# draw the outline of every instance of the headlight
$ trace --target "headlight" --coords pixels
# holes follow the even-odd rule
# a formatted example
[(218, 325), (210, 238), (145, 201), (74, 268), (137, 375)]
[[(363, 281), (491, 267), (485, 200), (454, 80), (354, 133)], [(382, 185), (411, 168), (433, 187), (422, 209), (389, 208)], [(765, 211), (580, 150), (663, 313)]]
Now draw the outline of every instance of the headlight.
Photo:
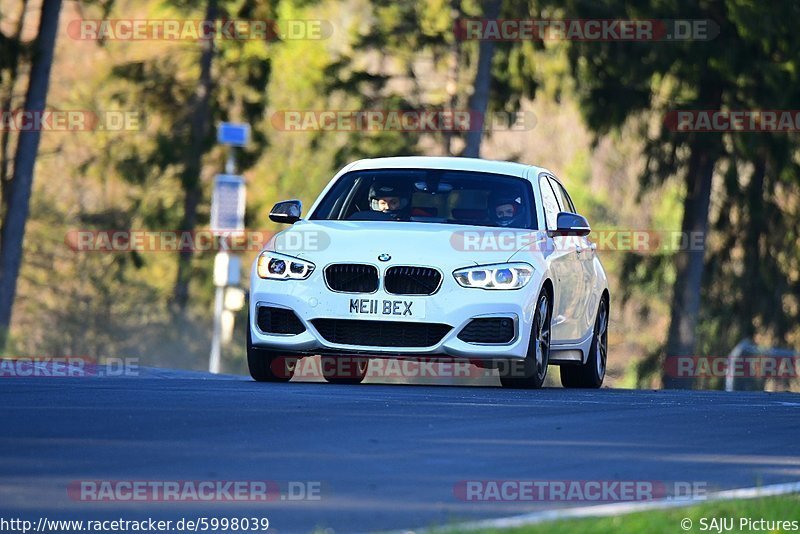
[(279, 254), (272, 252), (265, 251), (259, 256), (257, 266), (257, 273), (260, 278), (267, 279), (284, 280), (288, 279), (297, 280), (307, 279), (311, 275), (315, 268), (313, 263), (296, 258)]
[(530, 280), (534, 269), (527, 263), (506, 263), (465, 268), (454, 271), (453, 275), (458, 283), (463, 287), (489, 289), (516, 289), (524, 287)]

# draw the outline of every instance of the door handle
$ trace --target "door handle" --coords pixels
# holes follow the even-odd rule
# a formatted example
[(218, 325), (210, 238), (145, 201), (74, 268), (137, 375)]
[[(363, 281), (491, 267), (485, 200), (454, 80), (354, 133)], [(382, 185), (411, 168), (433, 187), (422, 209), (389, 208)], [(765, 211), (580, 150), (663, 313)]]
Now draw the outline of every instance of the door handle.
[(580, 254), (583, 252), (583, 248), (579, 245), (577, 244), (575, 245), (576, 249), (576, 251), (579, 255)]

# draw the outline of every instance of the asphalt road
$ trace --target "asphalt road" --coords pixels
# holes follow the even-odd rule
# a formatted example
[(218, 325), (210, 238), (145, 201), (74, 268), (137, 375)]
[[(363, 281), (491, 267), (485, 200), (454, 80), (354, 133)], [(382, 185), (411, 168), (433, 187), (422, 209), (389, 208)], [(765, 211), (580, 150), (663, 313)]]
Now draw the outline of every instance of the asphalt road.
[[(273, 532), (306, 532), (325, 527), (337, 533), (416, 528), (465, 520), (505, 516), (561, 506), (587, 505), (583, 502), (467, 502), (457, 497), (460, 480), (616, 480), (702, 483), (708, 491), (800, 480), (800, 396), (791, 394), (613, 390), (575, 391), (560, 389), (521, 391), (482, 387), (384, 385), (341, 386), (315, 383), (259, 384), (242, 377), (213, 377), (201, 373), (149, 372), (138, 378), (0, 378), (2, 425), (0, 436), (0, 518), (97, 519), (177, 519), (181, 517), (268, 517)], [(92, 502), (68, 493), (72, 483), (91, 481), (275, 481), (286, 499), (289, 482), (312, 484), (293, 486), (318, 495), (319, 499), (294, 501), (277, 498), (269, 502)]]

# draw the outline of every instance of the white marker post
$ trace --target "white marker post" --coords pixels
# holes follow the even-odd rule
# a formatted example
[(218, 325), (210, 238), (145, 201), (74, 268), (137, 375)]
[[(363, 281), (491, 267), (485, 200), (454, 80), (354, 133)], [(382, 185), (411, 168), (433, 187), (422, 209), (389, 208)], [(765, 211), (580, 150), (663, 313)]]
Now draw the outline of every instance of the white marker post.
[[(229, 147), (226, 174), (216, 175), (212, 197), (211, 218), (211, 231), (221, 236), (220, 241), (222, 250), (215, 257), (213, 278), (215, 287), (214, 323), (209, 363), (209, 372), (218, 374), (221, 370), (221, 347), (223, 339), (230, 339), (230, 331), (227, 336), (223, 331), (223, 316), (226, 310), (225, 305), (226, 288), (240, 285), (241, 259), (226, 250), (228, 244), (227, 237), (232, 233), (243, 232), (246, 200), (246, 192), (244, 178), (235, 174), (236, 168), (235, 147), (243, 147), (248, 143), (250, 135), (250, 126), (246, 124), (223, 123), (218, 126), (218, 142)], [(224, 326), (232, 332), (233, 322), (230, 314)]]

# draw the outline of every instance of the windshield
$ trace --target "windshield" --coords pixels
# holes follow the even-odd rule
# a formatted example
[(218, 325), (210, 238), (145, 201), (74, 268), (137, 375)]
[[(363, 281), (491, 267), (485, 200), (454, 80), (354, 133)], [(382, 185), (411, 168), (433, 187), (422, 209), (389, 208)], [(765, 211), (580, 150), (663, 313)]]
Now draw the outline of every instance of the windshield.
[(420, 222), (532, 229), (536, 228), (531, 187), (528, 181), (520, 178), (479, 172), (421, 169), (382, 169), (352, 172), (342, 176), (328, 192), (309, 218), (313, 220), (340, 220)]

